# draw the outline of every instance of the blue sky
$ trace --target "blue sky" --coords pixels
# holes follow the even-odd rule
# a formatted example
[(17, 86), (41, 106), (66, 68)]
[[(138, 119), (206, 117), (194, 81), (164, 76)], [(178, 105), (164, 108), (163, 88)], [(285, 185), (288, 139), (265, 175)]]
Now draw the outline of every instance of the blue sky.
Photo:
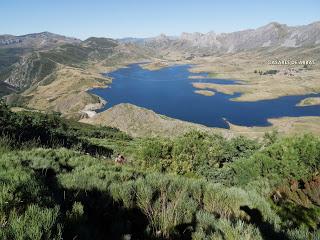
[(0, 34), (11, 34), (18, 35), (35, 32), (48, 31), (84, 39), (91, 36), (111, 37), (115, 38), (126, 37), (146, 37), (158, 35), (162, 33), (169, 35), (178, 35), (182, 32), (207, 32), (212, 30), (216, 32), (229, 32), (262, 26), (272, 21), (293, 25), (301, 25), (320, 20), (320, 0), (314, 0), (230, 0), (116, 0), (2, 0), (0, 4)]

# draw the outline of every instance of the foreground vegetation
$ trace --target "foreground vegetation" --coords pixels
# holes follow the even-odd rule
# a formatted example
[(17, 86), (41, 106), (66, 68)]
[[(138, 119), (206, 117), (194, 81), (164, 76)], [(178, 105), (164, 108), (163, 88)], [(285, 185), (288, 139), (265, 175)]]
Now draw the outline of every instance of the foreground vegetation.
[[(275, 133), (267, 134), (262, 141), (254, 141), (240, 136), (229, 140), (217, 135), (211, 135), (195, 131), (174, 139), (160, 138), (132, 138), (115, 129), (106, 127), (96, 127), (65, 120), (56, 115), (47, 115), (31, 112), (12, 113), (5, 105), (0, 105), (0, 239), (219, 239), (320, 239), (320, 179), (319, 175), (320, 157), (320, 137), (309, 135), (281, 138)], [(113, 163), (112, 158), (119, 153), (124, 154), (128, 162), (122, 166)]]

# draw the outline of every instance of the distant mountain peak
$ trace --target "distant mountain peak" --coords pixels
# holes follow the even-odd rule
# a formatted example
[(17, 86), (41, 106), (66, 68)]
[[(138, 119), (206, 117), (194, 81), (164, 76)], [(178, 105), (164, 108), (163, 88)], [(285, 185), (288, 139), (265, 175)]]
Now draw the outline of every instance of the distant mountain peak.
[(190, 53), (204, 55), (215, 53), (235, 52), (257, 48), (275, 47), (299, 47), (316, 45), (320, 43), (320, 21), (303, 26), (296, 26), (292, 27), (276, 22), (270, 22), (268, 24), (255, 29), (248, 29), (236, 32), (215, 34), (215, 32), (201, 33), (197, 32), (191, 33), (183, 32), (177, 39), (170, 39), (165, 34), (141, 42), (152, 48), (159, 48), (174, 51), (181, 51), (186, 53)]
[(281, 24), (277, 22), (272, 22), (268, 23), (268, 24), (258, 28), (255, 30), (268, 30), (281, 29), (285, 29), (290, 28), (285, 24)]
[(118, 42), (115, 40), (110, 38), (96, 37), (91, 37), (82, 42), (83, 45), (98, 48), (107, 48), (114, 47), (118, 45)]
[(45, 31), (45, 32), (34, 33), (23, 35), (18, 36), (10, 35), (1, 35), (0, 38), (0, 48), (36, 48), (34, 49), (50, 48), (64, 44), (69, 43), (77, 43), (81, 42), (81, 40), (74, 38), (61, 35)]
[(168, 40), (169, 38), (166, 34), (162, 33), (161, 34), (155, 37), (154, 39), (161, 40)]

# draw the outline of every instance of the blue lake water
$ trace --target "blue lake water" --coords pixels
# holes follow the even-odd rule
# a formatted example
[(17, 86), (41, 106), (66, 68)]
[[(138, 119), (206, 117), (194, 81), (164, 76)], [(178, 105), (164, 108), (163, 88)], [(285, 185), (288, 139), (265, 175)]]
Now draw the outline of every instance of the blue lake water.
[(271, 100), (266, 100), (251, 102), (240, 102), (229, 100), (240, 95), (240, 93), (230, 95), (217, 92), (211, 97), (201, 95), (194, 93), (196, 89), (192, 86), (192, 82), (210, 82), (220, 84), (244, 84), (239, 81), (209, 78), (203, 79), (189, 79), (188, 76), (207, 76), (206, 73), (197, 74), (189, 72), (190, 65), (177, 65), (168, 67), (153, 71), (143, 69), (137, 64), (132, 64), (126, 68), (122, 68), (107, 74), (114, 79), (112, 83), (108, 88), (97, 88), (89, 91), (105, 99), (107, 103), (101, 111), (121, 103), (129, 103), (152, 110), (156, 112), (170, 117), (201, 124), (212, 127), (220, 127), (227, 128), (228, 126), (224, 119), (234, 124), (246, 126), (266, 126), (271, 124), (267, 122), (267, 118), (277, 118), (287, 116), (293, 117), (300, 116), (320, 116), (320, 106), (313, 106), (297, 107), (296, 104), (301, 100), (307, 97), (311, 97), (320, 96), (320, 94), (312, 94), (296, 96), (286, 96)]

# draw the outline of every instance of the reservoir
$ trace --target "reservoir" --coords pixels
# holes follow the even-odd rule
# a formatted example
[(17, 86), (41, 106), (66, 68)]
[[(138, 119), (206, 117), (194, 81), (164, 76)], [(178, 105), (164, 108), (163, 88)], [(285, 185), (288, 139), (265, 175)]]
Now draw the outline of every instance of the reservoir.
[(207, 73), (193, 73), (189, 72), (190, 65), (178, 65), (167, 67), (157, 70), (148, 70), (144, 69), (138, 64), (132, 64), (128, 66), (106, 74), (113, 78), (113, 83), (107, 88), (97, 88), (89, 91), (107, 100), (107, 104), (98, 111), (103, 111), (115, 105), (122, 103), (129, 103), (152, 110), (159, 114), (178, 119), (201, 124), (211, 127), (218, 127), (227, 128), (228, 126), (224, 119), (236, 125), (249, 126), (267, 126), (271, 124), (266, 120), (269, 118), (309, 116), (320, 116), (320, 106), (306, 106), (302, 107), (296, 106), (301, 100), (307, 97), (315, 97), (320, 96), (320, 94), (313, 94), (281, 97), (276, 99), (251, 102), (241, 102), (233, 101), (230, 99), (240, 96), (240, 92), (232, 95), (216, 92), (210, 97), (194, 93), (195, 89), (192, 85), (193, 82), (210, 82), (218, 84), (242, 84), (242, 81), (227, 80), (211, 78), (195, 79), (190, 79), (189, 76), (198, 76), (207, 77)]

